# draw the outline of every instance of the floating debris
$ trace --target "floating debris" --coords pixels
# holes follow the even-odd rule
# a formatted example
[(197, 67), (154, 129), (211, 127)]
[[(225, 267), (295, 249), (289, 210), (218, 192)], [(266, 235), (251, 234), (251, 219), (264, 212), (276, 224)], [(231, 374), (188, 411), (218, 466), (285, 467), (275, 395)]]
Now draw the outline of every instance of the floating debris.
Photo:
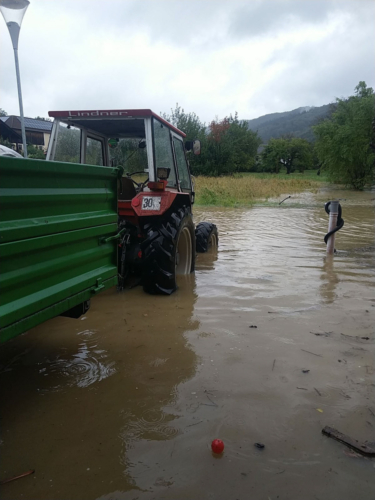
[(375, 448), (366, 444), (353, 439), (346, 435), (340, 432), (333, 428), (327, 426), (322, 429), (322, 433), (328, 437), (330, 437), (344, 444), (350, 448), (361, 454), (366, 456), (375, 457)]
[(254, 442), (254, 446), (259, 449), (264, 449), (265, 447), (265, 445), (261, 443), (257, 443), (259, 442), (255, 443)]

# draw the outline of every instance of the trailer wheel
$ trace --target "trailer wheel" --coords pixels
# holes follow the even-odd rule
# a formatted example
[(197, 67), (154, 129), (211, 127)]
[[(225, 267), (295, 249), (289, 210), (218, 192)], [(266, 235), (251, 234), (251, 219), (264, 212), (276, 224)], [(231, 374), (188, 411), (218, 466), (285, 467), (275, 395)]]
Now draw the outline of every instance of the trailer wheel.
[(196, 242), (196, 248), (197, 252), (206, 253), (210, 249), (214, 249), (218, 247), (218, 233), (216, 225), (209, 222), (202, 222), (197, 225), (195, 230)]
[(153, 224), (149, 224), (144, 228), (147, 234), (146, 238), (141, 246), (142, 252), (142, 265), (143, 287), (146, 292), (152, 294), (160, 294), (169, 295), (175, 291), (177, 287), (176, 278), (177, 274), (190, 274), (195, 268), (195, 255), (196, 251), (194, 227), (191, 213), (188, 208), (183, 207), (160, 221)]

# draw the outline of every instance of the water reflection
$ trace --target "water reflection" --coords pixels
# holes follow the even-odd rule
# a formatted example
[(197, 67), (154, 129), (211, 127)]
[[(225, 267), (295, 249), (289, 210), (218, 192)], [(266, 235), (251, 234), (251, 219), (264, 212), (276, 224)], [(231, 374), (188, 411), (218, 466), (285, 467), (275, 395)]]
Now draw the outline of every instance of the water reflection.
[(196, 264), (196, 271), (211, 271), (215, 269), (215, 264), (218, 258), (218, 249), (217, 247), (215, 248), (210, 248), (207, 253), (201, 253), (197, 255)]
[[(78, 498), (91, 499), (113, 490), (127, 491), (135, 486), (128, 454), (135, 443), (168, 440), (179, 434), (178, 418), (173, 409), (176, 401), (179, 384), (192, 377), (196, 369), (197, 357), (185, 338), (185, 332), (197, 330), (199, 323), (194, 316), (194, 305), (197, 299), (194, 276), (179, 278), (179, 291), (169, 298), (148, 296), (139, 288), (119, 294), (113, 289), (94, 299), (90, 312), (82, 322), (59, 317), (4, 345), (0, 361), (9, 368), (1, 374), (1, 398), (8, 403), (1, 406), (3, 448), (8, 452), (2, 456), (3, 475), (12, 476), (23, 466), (36, 468), (35, 479), (27, 486), (18, 482), (10, 483), (7, 489), (7, 499), (20, 498), (21, 493), (30, 499)], [(22, 415), (27, 415), (27, 425), (22, 425)]]
[(335, 255), (327, 255), (323, 260), (323, 264), (321, 276), (322, 283), (320, 287), (320, 293), (322, 297), (325, 304), (330, 304), (334, 302), (337, 296), (336, 293), (336, 288), (340, 280), (337, 272), (335, 268)]

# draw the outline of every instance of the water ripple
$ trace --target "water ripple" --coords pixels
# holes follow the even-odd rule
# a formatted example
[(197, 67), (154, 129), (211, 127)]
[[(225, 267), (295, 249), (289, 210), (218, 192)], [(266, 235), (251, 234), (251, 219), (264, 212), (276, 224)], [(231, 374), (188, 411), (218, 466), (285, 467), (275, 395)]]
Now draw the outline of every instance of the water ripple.
[(169, 439), (181, 433), (180, 429), (169, 425), (171, 421), (175, 420), (175, 416), (164, 412), (160, 409), (156, 408), (154, 409), (148, 409), (140, 416), (132, 415), (128, 417), (126, 425), (122, 434), (122, 439), (127, 443), (141, 439), (150, 440), (162, 440)]
[(51, 389), (58, 390), (64, 385), (84, 388), (101, 381), (114, 374), (116, 370), (113, 362), (108, 361), (108, 355), (105, 350), (98, 348), (98, 341), (93, 331), (86, 330), (77, 334), (83, 338), (78, 347), (78, 352), (68, 357), (64, 354), (60, 355), (54, 360), (47, 360), (39, 371), (45, 376), (52, 376), (64, 378), (66, 380)]

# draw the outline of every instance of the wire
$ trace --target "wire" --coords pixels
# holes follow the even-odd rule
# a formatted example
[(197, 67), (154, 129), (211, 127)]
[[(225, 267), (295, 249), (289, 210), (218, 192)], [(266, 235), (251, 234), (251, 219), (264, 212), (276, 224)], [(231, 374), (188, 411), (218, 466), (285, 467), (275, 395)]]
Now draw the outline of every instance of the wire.
[(287, 197), (278, 204), (280, 205), (285, 201), (290, 198), (292, 197), (290, 195)]

